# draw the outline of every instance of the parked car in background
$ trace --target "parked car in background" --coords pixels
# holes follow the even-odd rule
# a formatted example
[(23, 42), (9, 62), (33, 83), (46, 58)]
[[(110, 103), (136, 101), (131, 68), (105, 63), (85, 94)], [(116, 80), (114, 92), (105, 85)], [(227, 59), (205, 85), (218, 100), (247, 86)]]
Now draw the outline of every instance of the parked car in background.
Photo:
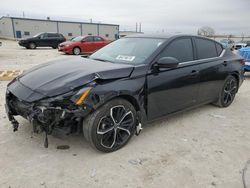
[(236, 94), (243, 81), (244, 75), (242, 58), (228, 49), (224, 49), (220, 43), (204, 37), (185, 35), (168, 36), (156, 35), (142, 35), (128, 36), (113, 42), (99, 50), (87, 58), (79, 57), (73, 58), (71, 57), (35, 67), (25, 72), (8, 84), (6, 95), (6, 112), (15, 132), (18, 128), (18, 122), (14, 117), (20, 115), (30, 120), (35, 131), (45, 131), (45, 147), (47, 147), (47, 134), (51, 134), (55, 128), (65, 130), (66, 134), (83, 131), (84, 138), (96, 149), (105, 152), (111, 152), (119, 149), (126, 145), (132, 136), (140, 133), (142, 127), (148, 122), (158, 118), (205, 104), (212, 103), (220, 107), (227, 107), (233, 103)]
[(99, 36), (79, 36), (74, 38), (70, 41), (64, 42), (60, 44), (59, 43), (58, 50), (67, 54), (71, 54), (78, 55), (82, 53), (86, 53), (88, 54), (92, 53), (101, 48), (105, 46), (111, 42), (111, 41)]
[(250, 47), (250, 41), (248, 41), (247, 40), (245, 48), (246, 47)]
[(232, 50), (235, 48), (235, 42), (233, 40), (229, 39), (223, 39), (219, 42), (223, 45), (224, 48), (228, 48)]
[(242, 48), (246, 47), (247, 43), (246, 41), (239, 41), (241, 42), (237, 42), (235, 45), (235, 49), (238, 50)]
[(239, 49), (239, 53), (245, 60), (246, 61), (244, 66), (244, 70), (246, 71), (250, 71), (250, 47), (246, 47)]
[(57, 45), (67, 40), (65, 38), (62, 34), (58, 33), (49, 32), (47, 33), (40, 33), (30, 38), (20, 40), (18, 43), (19, 45), (27, 48), (28, 49), (34, 49), (37, 47), (51, 47), (55, 49), (59, 46)]

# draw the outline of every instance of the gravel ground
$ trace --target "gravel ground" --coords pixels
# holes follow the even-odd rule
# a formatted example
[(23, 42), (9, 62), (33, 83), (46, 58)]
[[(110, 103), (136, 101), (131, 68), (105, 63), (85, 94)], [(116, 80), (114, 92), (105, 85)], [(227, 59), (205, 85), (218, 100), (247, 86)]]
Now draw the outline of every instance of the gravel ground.
[[(243, 170), (250, 157), (250, 118), (248, 114), (250, 109), (250, 74), (247, 74), (246, 79), (239, 91), (233, 104), (229, 107), (223, 109), (208, 105), (155, 122), (144, 128), (140, 136), (134, 136), (126, 147), (114, 153), (104, 154), (93, 150), (81, 135), (62, 136), (58, 135), (49, 136), (49, 149), (43, 148), (44, 135), (32, 134), (32, 128), (27, 120), (18, 117), (21, 125), (18, 132), (13, 133), (9, 122), (4, 111), (4, 98), (7, 82), (0, 82), (0, 187), (61, 187), (135, 187), (139, 188), (150, 187), (190, 187), (194, 188), (207, 187), (237, 188), (243, 187), (242, 176)], [(61, 55), (55, 50), (46, 48), (34, 50), (28, 50), (18, 47), (16, 42), (3, 41), (3, 45), (0, 49), (0, 69), (25, 69), (48, 60), (57, 58)], [(55, 148), (59, 145), (70, 145), (69, 150), (59, 150)], [(250, 188), (250, 166), (246, 174), (246, 182)]]
[(12, 41), (4, 40), (0, 39), (1, 42), (2, 40), (2, 45), (0, 48), (0, 70), (9, 70), (22, 69), (26, 69), (30, 68), (35, 65), (43, 63), (49, 60), (53, 60), (61, 57), (65, 55), (62, 55), (57, 50), (57, 49), (42, 47), (44, 48), (38, 48), (35, 50), (27, 49), (23, 47), (18, 46), (18, 44), (16, 41)]

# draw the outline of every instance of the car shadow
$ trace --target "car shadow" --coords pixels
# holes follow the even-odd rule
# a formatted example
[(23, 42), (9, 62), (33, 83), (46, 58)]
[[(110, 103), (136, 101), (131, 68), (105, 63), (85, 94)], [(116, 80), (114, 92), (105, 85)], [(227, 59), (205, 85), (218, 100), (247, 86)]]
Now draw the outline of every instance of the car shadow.
[(56, 50), (58, 49), (54, 49), (50, 47), (37, 47), (36, 49), (32, 49), (20, 48), (22, 50), (30, 51), (43, 50)]

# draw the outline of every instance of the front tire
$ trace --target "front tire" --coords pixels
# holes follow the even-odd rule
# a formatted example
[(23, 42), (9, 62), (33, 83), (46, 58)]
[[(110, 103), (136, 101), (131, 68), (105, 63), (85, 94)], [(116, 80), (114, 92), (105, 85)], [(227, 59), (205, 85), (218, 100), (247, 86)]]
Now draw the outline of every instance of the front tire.
[(100, 151), (105, 152), (112, 152), (117, 150), (121, 148), (126, 145), (135, 132), (136, 118), (136, 112), (132, 104), (126, 100), (122, 99), (114, 99), (101, 107), (94, 112), (86, 118), (83, 122), (83, 130), (84, 136), (90, 143), (92, 147)]
[(36, 49), (36, 44), (34, 42), (30, 42), (32, 43), (29, 43), (29, 49)]
[(81, 53), (81, 49), (79, 47), (75, 47), (73, 50), (73, 54), (75, 55), (79, 55)]
[(238, 90), (238, 84), (237, 80), (234, 76), (230, 75), (226, 78), (226, 79), (219, 95), (218, 100), (214, 103), (216, 106), (223, 107), (227, 107), (231, 105), (233, 101)]

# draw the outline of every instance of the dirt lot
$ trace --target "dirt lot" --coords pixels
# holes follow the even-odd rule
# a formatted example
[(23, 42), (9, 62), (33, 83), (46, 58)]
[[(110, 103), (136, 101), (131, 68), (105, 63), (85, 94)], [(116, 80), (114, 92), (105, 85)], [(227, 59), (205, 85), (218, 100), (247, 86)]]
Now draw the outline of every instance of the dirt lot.
[[(230, 107), (223, 109), (208, 105), (162, 120), (154, 122), (144, 129), (138, 137), (134, 136), (126, 147), (114, 153), (104, 154), (96, 151), (91, 148), (81, 135), (63, 136), (49, 136), (49, 149), (43, 148), (44, 135), (32, 134), (32, 128), (27, 120), (18, 118), (21, 124), (18, 132), (13, 133), (9, 122), (4, 111), (4, 98), (7, 82), (0, 82), (0, 187), (92, 187), (135, 187), (139, 188), (150, 187), (190, 187), (194, 188), (207, 187), (237, 188), (243, 187), (242, 178), (242, 171), (250, 157), (250, 118), (249, 114), (250, 108), (250, 74), (248, 74), (234, 102)], [(3, 41), (3, 45), (0, 49), (0, 69), (25, 69), (40, 63), (63, 56), (51, 48), (32, 50), (28, 50), (18, 47), (16, 42)], [(70, 145), (70, 150), (59, 150), (55, 148), (62, 144)], [(247, 183), (250, 188), (250, 166), (246, 174)]]

